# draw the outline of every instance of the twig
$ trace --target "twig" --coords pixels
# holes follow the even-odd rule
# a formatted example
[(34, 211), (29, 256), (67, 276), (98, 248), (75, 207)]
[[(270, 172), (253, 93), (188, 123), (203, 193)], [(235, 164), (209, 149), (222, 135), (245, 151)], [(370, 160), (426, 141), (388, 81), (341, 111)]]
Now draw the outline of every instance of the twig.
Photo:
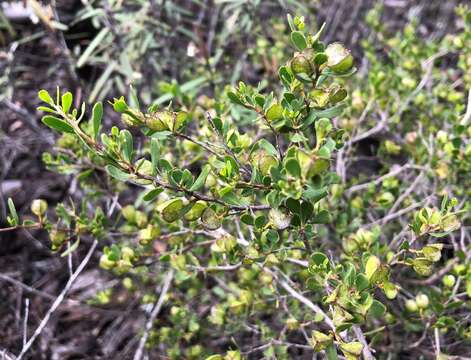
[(437, 328), (435, 328), (434, 333), (435, 337), (436, 349), (436, 359), (439, 359), (440, 357), (441, 350), (440, 349), (440, 342), (439, 329)]
[(362, 349), (364, 359), (367, 360), (372, 360), (376, 358), (372, 355), (372, 354), (367, 341), (360, 327), (358, 326), (353, 326), (353, 330), (357, 338), (363, 346), (363, 351)]
[(23, 345), (24, 347), (27, 341), (27, 327), (29, 315), (29, 300), (27, 297), (25, 300), (25, 310), (23, 326)]
[(134, 356), (134, 360), (141, 360), (143, 355), (145, 345), (154, 322), (160, 311), (164, 302), (165, 296), (168, 291), (174, 276), (174, 270), (172, 269), (167, 272), (166, 278), (165, 277), (161, 293), (159, 298), (151, 313), (147, 322), (145, 326), (145, 331), (139, 343), (138, 347)]
[(471, 88), (468, 93), (467, 109), (465, 114), (462, 119), (460, 123), (462, 125), (467, 125), (471, 119)]
[(335, 326), (332, 320), (319, 306), (315, 304), (298, 292), (293, 288), (285, 281), (278, 278), (279, 277), (270, 270), (266, 268), (262, 269), (271, 274), (278, 283), (292, 296), (305, 305), (317, 314), (321, 314), (324, 318), (327, 325), (335, 332)]
[(345, 193), (348, 195), (350, 195), (355, 192), (366, 189), (372, 185), (377, 185), (384, 181), (386, 179), (397, 175), (403, 171), (408, 169), (423, 170), (428, 170), (425, 168), (420, 166), (408, 164), (404, 164), (406, 165), (399, 166), (395, 168), (388, 173), (373, 180), (368, 182), (356, 185), (353, 186), (347, 189)]
[(51, 316), (56, 310), (62, 302), (75, 281), (80, 274), (86, 266), (91, 258), (96, 247), (99, 241), (94, 240), (88, 252), (80, 264), (70, 278), (62, 291), (51, 306), (50, 308), (29, 340), (23, 347), (20, 353), (17, 358), (17, 360), (21, 360), (29, 350), (38, 336), (39, 336), (44, 329), (48, 322)]

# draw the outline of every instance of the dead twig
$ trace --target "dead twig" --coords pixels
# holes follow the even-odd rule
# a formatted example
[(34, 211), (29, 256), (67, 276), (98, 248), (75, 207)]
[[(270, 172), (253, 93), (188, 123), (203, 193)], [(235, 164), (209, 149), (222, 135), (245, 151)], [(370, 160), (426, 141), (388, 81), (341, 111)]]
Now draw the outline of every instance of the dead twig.
[(148, 320), (145, 325), (145, 330), (143, 335), (139, 343), (138, 347), (134, 356), (134, 360), (141, 360), (143, 356), (144, 348), (150, 332), (152, 328), (153, 324), (161, 309), (165, 299), (165, 295), (166, 295), (169, 289), (174, 276), (174, 270), (172, 269), (167, 272), (165, 277), (160, 296), (150, 315)]
[(44, 329), (50, 319), (52, 315), (63, 301), (66, 295), (71, 288), (77, 278), (86, 266), (91, 258), (96, 247), (99, 241), (94, 240), (89, 250), (84, 258), (73, 274), (70, 277), (67, 283), (62, 291), (51, 306), (31, 337), (28, 341), (23, 347), (20, 353), (17, 358), (17, 360), (20, 360), (24, 357), (31, 347), (36, 339), (41, 333)]

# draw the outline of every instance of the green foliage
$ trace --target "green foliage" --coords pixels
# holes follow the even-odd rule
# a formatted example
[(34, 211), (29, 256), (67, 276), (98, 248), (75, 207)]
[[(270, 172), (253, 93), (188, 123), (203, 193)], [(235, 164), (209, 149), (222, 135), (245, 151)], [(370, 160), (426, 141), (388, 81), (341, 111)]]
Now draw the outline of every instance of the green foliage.
[[(471, 30), (469, 10), (461, 6), (458, 10), (466, 25), (462, 33), (429, 44), (418, 37), (413, 22), (397, 35), (390, 35), (380, 20), (380, 6), (366, 16), (378, 41), (363, 43), (369, 69), (364, 79), (348, 80), (356, 71), (351, 53), (340, 43), (325, 44), (321, 39), (324, 27), (310, 33), (302, 17), (288, 17), (291, 44), (282, 43), (280, 58), (289, 58), (278, 70), (279, 82), (268, 89), (261, 84), (255, 87), (243, 82), (216, 91), (212, 99), (194, 96), (200, 80), (185, 84), (165, 83), (166, 93), (145, 110), (134, 97), (116, 97), (109, 106), (96, 103), (90, 111), (85, 104), (75, 110), (71, 92), (58, 93), (55, 101), (46, 90), (39, 91), (44, 124), (60, 133), (58, 154), (44, 154), (44, 161), (50, 169), (75, 176), (85, 194), (80, 206), (60, 204), (51, 211), (42, 199), (31, 204), (37, 221), (21, 220), (10, 198), (8, 202), (11, 227), (34, 227), (48, 231), (53, 251), (65, 250), (64, 256), (78, 248), (81, 238), (89, 236), (100, 239), (103, 244), (100, 267), (126, 279), (125, 288), (133, 294), (135, 283), (146, 284), (161, 278), (162, 269), (175, 274), (167, 299), (169, 310), (150, 336), (149, 345), (162, 344), (170, 358), (242, 359), (243, 349), (203, 349), (198, 343), (216, 329), (227, 336), (248, 331), (259, 337), (266, 357), (288, 359), (289, 334), (311, 334), (306, 346), (314, 352), (324, 352), (329, 359), (368, 357), (372, 348), (380, 354), (388, 340), (381, 334), (386, 327), (397, 337), (421, 334), (431, 339), (451, 333), (462, 341), (471, 339), (468, 321), (461, 319), (468, 306), (462, 299), (471, 294), (469, 258), (464, 225), (469, 222), (470, 126), (463, 107), (464, 89), (450, 82), (462, 75), (462, 82), (470, 85), (469, 72)], [(380, 172), (369, 178), (354, 158), (361, 157), (360, 141), (381, 134), (376, 151)], [(436, 60), (455, 49), (469, 49), (459, 53), (458, 69), (445, 70)], [(126, 128), (105, 126), (105, 114), (113, 108)], [(190, 303), (195, 297), (207, 308), (204, 314), (192, 313)], [(84, 65), (99, 45), (92, 42), (78, 61)], [(145, 303), (156, 301), (154, 293), (134, 292)], [(104, 207), (108, 193), (116, 194), (118, 206)], [(97, 295), (97, 303), (108, 303), (110, 292)], [(124, 194), (130, 189), (139, 193), (132, 202)], [(384, 57), (377, 54), (377, 42), (385, 49)], [(102, 41), (110, 35), (99, 32)], [(211, 276), (217, 285), (208, 285)]]

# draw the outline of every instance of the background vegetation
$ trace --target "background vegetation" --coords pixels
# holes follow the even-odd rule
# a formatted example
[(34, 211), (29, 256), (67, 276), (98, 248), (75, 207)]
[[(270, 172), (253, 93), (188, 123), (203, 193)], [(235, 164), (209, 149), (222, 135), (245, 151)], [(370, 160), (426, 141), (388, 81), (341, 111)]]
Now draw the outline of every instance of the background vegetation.
[[(378, 358), (471, 358), (469, 242), (469, 171), (471, 107), (467, 107), (471, 78), (471, 16), (468, 8), (456, 1), (142, 1), (29, 1), (26, 9), (16, 2), (3, 2), (0, 17), (0, 227), (17, 227), (8, 198), (12, 199), (24, 227), (10, 231), (0, 230), (0, 355), (10, 359), (27, 349), (22, 357), (36, 359), (152, 358), (299, 359), (328, 356)], [(254, 108), (256, 93), (282, 95), (288, 85), (279, 81), (279, 68), (291, 62), (297, 47), (291, 41), (287, 13), (304, 16), (306, 32), (314, 34), (326, 23), (321, 39), (327, 44), (340, 40), (352, 51), (357, 73), (335, 81), (349, 92), (339, 109), (315, 118), (330, 117), (335, 132), (328, 134), (335, 143), (329, 167), (339, 178), (321, 177), (327, 195), (310, 194), (316, 216), (299, 214), (284, 200), (298, 197), (295, 181), (280, 185), (285, 214), (237, 213), (240, 198), (224, 198), (235, 214), (219, 228), (218, 236), (205, 234), (214, 218), (188, 227), (160, 221), (165, 209), (143, 199), (145, 194), (160, 205), (166, 201), (138, 185), (115, 181), (123, 175), (108, 176), (104, 165), (69, 134), (59, 135), (42, 124), (37, 92), (44, 88), (55, 98), (56, 86), (73, 94), (72, 108), (87, 102), (88, 116), (94, 103), (104, 102), (102, 133), (130, 125), (108, 102), (123, 95), (131, 108), (164, 107), (171, 103), (174, 109), (191, 113), (194, 119), (186, 135), (200, 143), (219, 144), (221, 140), (205, 118), (205, 111), (228, 122), (236, 129), (227, 150), (243, 160), (241, 169), (262, 169), (267, 153), (247, 159), (248, 143), (264, 138), (275, 146), (273, 157), (291, 177), (318, 190), (319, 181), (300, 176), (287, 151), (290, 144), (318, 152), (313, 141), (320, 128), (296, 138), (258, 127)], [(189, 170), (195, 181), (209, 157), (207, 146), (164, 138), (159, 138), (169, 161)], [(130, 126), (136, 157), (149, 155), (151, 147), (140, 129)], [(320, 93), (304, 96), (321, 109), (333, 109), (332, 100), (324, 104)], [(286, 230), (280, 224), (286, 215), (309, 219)], [(38, 198), (49, 204), (45, 229), (34, 229), (44, 209)], [(80, 233), (80, 242), (61, 233), (64, 226)], [(267, 179), (250, 180), (262, 193)], [(314, 171), (300, 161), (302, 174)], [(242, 241), (257, 242), (256, 247), (247, 247)], [(239, 241), (221, 235), (222, 229)], [(208, 187), (209, 195), (221, 195)], [(329, 328), (329, 316), (337, 331)], [(266, 105), (260, 115), (268, 116)]]

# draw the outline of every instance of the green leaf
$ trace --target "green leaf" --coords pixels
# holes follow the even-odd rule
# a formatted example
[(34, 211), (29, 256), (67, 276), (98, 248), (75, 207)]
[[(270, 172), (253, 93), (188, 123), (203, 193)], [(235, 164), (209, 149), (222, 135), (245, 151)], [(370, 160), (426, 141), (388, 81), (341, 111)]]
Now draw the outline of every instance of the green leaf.
[(398, 291), (397, 286), (390, 282), (385, 282), (383, 285), (383, 290), (387, 298), (391, 300), (395, 298), (397, 295)]
[(360, 292), (367, 288), (369, 286), (369, 282), (366, 276), (365, 275), (360, 273), (361, 274), (357, 274), (355, 285), (358, 291)]
[(304, 198), (305, 198), (309, 199), (312, 203), (316, 203), (317, 202), (323, 198), (328, 195), (327, 187), (324, 187), (319, 189), (315, 189), (311, 187), (307, 187), (309, 188), (304, 192)]
[(326, 54), (324, 53), (317, 53), (314, 58), (314, 63), (318, 66), (319, 66), (325, 63), (328, 59)]
[(301, 176), (301, 168), (299, 163), (297, 159), (294, 158), (290, 158), (286, 160), (285, 165), (285, 169), (286, 169), (288, 173), (297, 178), (300, 178)]
[(206, 164), (202, 169), (202, 170), (198, 177), (190, 188), (189, 190), (192, 191), (199, 191), (204, 185), (206, 181), (206, 179), (210, 172), (211, 168), (209, 164)]
[(186, 220), (190, 221), (194, 221), (201, 217), (201, 216), (203, 212), (207, 207), (208, 206), (206, 202), (204, 201), (198, 200), (184, 216)]
[(324, 209), (324, 210), (319, 211), (313, 218), (312, 221), (314, 224), (326, 224), (330, 222), (330, 215), (328, 211)]
[(319, 266), (323, 266), (329, 262), (329, 261), (326, 255), (320, 252), (316, 252), (311, 255), (309, 263), (312, 265)]
[(128, 110), (128, 106), (123, 96), (122, 96), (118, 99), (114, 99), (113, 106), (115, 112), (119, 113), (123, 113), (127, 111)]
[(291, 40), (296, 47), (299, 51), (303, 51), (307, 47), (307, 43), (304, 34), (299, 31), (293, 31), (291, 34)]
[(412, 265), (415, 272), (422, 276), (428, 276), (432, 274), (432, 261), (426, 258), (417, 258), (413, 260)]
[(441, 251), (443, 247), (443, 244), (439, 243), (435, 243), (437, 244), (430, 244), (424, 247), (422, 250), (424, 257), (433, 262), (436, 262), (440, 260), (441, 256)]
[(74, 133), (74, 128), (64, 121), (56, 117), (49, 115), (47, 115), (42, 118), (42, 122), (50, 128), (56, 130), (60, 132), (70, 133)]
[(72, 93), (68, 92), (67, 92), (62, 95), (62, 108), (65, 113), (68, 113), (71, 107), (73, 101), (73, 97)]
[(345, 107), (345, 105), (343, 104), (339, 104), (330, 108), (322, 110), (312, 108), (307, 118), (308, 119), (312, 116), (314, 116), (318, 118), (332, 118), (338, 116), (342, 114)]
[(386, 309), (385, 305), (380, 302), (374, 299), (370, 309), (369, 310), (368, 314), (373, 317), (376, 318), (380, 318), (385, 314), (386, 310)]
[(269, 142), (265, 139), (260, 139), (257, 144), (266, 151), (267, 151), (268, 154), (276, 157), (277, 155), (277, 151), (275, 147)]
[(266, 113), (266, 117), (269, 122), (276, 121), (282, 119), (283, 115), (283, 108), (280, 104), (276, 103), (275, 103), (268, 109)]
[[(360, 356), (363, 348), (363, 346), (360, 342), (356, 342), (344, 343), (341, 342), (339, 346), (342, 351), (346, 356), (347, 359), (356, 358)], [(349, 355), (353, 355), (355, 357), (350, 356), (350, 358)]]
[(288, 86), (293, 81), (293, 77), (290, 72), (286, 66), (282, 66), (279, 70), (279, 76), (282, 81)]
[(153, 175), (155, 176), (157, 172), (158, 168), (159, 161), (160, 155), (160, 148), (159, 144), (158, 139), (154, 138), (151, 138), (151, 158)]
[(301, 209), (300, 202), (297, 200), (292, 198), (288, 198), (286, 201), (286, 206), (291, 212), (295, 214), (299, 214), (301, 213)]
[(185, 125), (189, 118), (189, 114), (183, 111), (181, 111), (176, 114), (174, 123), (173, 127), (173, 131), (177, 131), (182, 129), (181, 128)]
[(204, 211), (201, 219), (203, 224), (206, 228), (210, 230), (214, 230), (218, 229), (221, 225), (221, 219), (212, 208), (208, 207)]
[(301, 204), (301, 218), (303, 223), (306, 223), (311, 217), (313, 213), (313, 206), (311, 203), (307, 201), (303, 201)]
[(63, 257), (67, 256), (75, 251), (78, 247), (80, 243), (80, 238), (78, 237), (76, 241), (66, 250), (59, 256)]
[(123, 153), (124, 157), (128, 162), (132, 162), (133, 156), (133, 150), (134, 150), (132, 134), (127, 130), (121, 130), (121, 132), (123, 139)]
[(104, 27), (95, 37), (90, 43), (88, 46), (79, 58), (76, 65), (78, 69), (79, 68), (82, 67), (87, 61), (94, 51), (99, 45), (102, 45), (102, 43), (109, 31), (109, 27)]
[(227, 94), (227, 96), (231, 102), (232, 102), (239, 105), (244, 105), (244, 104), (236, 93), (231, 91), (228, 91)]
[(108, 165), (107, 164), (106, 169), (109, 175), (118, 180), (124, 182), (130, 179), (130, 175), (127, 173), (126, 173), (120, 169), (112, 165)]
[(54, 105), (54, 102), (50, 95), (46, 90), (43, 89), (39, 91), (38, 94), (39, 99), (43, 101), (44, 102), (48, 103), (50, 105)]
[(334, 344), (330, 344), (326, 349), (326, 354), (327, 360), (338, 360), (338, 356), (336, 348)]
[(98, 137), (100, 131), (103, 114), (103, 106), (101, 102), (99, 102), (94, 105), (93, 110), (92, 120), (93, 132), (93, 138), (95, 141), (99, 138)]
[(368, 258), (368, 259), (365, 266), (365, 275), (369, 281), (379, 268), (381, 263), (379, 258), (373, 255)]
[(171, 223), (177, 220), (181, 217), (181, 210), (182, 210), (184, 206), (183, 201), (181, 198), (175, 198), (177, 199), (173, 199), (169, 200), (162, 204), (158, 206), (157, 210), (161, 212), (162, 217), (166, 222)]
[(13, 221), (12, 225), (18, 225), (19, 223), (19, 219), (13, 200), (10, 198), (8, 198), (8, 201), (7, 201), (10, 214)]
[(151, 190), (144, 195), (143, 198), (144, 201), (151, 201), (155, 199), (159, 194), (163, 192), (163, 189), (161, 188), (157, 188), (152, 190)]

